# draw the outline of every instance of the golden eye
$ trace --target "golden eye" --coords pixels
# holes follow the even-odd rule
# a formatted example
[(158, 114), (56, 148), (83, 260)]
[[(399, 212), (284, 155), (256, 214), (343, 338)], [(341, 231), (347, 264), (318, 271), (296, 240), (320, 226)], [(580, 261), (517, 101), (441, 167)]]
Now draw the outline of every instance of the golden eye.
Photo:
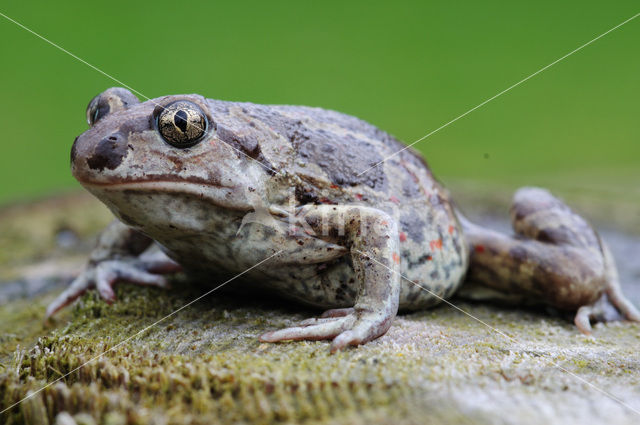
[(187, 148), (195, 145), (202, 139), (206, 132), (208, 124), (207, 118), (200, 108), (194, 103), (186, 101), (176, 101), (163, 108), (157, 118), (157, 128), (163, 138), (171, 145), (178, 148)]

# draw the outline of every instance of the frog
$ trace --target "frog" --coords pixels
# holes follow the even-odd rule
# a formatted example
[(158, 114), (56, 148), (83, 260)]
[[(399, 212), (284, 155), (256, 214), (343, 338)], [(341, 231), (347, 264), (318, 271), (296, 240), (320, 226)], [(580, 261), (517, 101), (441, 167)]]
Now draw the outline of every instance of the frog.
[(423, 156), (388, 133), (359, 118), (331, 110), (308, 106), (266, 105), (209, 99), (197, 94), (164, 96), (142, 102), (128, 89), (114, 86), (92, 99), (86, 111), (89, 128), (74, 140), (71, 151), (71, 172), (77, 181), (111, 210), (116, 218), (101, 234), (83, 272), (46, 308), (48, 318), (92, 288), (108, 303), (115, 302), (114, 284), (124, 282), (166, 288), (173, 273), (182, 272), (190, 276), (242, 275), (243, 291), (268, 291), (314, 308), (327, 309), (321, 316), (260, 335), (261, 342), (296, 340), (330, 340), (331, 352), (366, 343), (386, 334), (399, 311), (415, 311), (433, 307), (457, 294), (471, 298), (508, 301), (520, 305), (543, 305), (573, 315), (577, 329), (589, 335), (592, 321), (625, 320), (640, 321), (640, 313), (623, 294), (612, 253), (592, 225), (546, 189), (525, 186), (515, 193), (510, 210), (513, 234), (501, 233), (470, 222), (460, 211), (443, 185), (435, 178)]

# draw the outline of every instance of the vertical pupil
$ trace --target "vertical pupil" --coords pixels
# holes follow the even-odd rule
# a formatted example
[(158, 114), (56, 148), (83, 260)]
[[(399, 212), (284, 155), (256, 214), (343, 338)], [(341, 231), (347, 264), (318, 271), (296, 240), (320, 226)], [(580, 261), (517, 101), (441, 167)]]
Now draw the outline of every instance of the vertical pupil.
[(187, 114), (184, 110), (180, 109), (174, 116), (174, 124), (184, 133), (185, 133), (187, 128), (188, 122)]

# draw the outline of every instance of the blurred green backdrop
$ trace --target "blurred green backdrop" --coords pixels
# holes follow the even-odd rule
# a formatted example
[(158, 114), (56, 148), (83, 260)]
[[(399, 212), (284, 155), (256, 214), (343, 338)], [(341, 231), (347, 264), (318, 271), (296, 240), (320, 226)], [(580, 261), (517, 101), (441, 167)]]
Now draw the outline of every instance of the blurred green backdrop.
[[(218, 99), (322, 106), (362, 117), (410, 143), (640, 11), (639, 1), (551, 1), (519, 2), (503, 1), (355, 2), (245, 1), (241, 2), (155, 1), (148, 4), (131, 1), (86, 2), (4, 1), (0, 11), (152, 98), (160, 95), (195, 92)], [(624, 194), (640, 200), (640, 17), (416, 145), (444, 181), (465, 180), (510, 186), (540, 184), (568, 190), (572, 188)], [(117, 84), (0, 16), (1, 64), (0, 70), (1, 116), (0, 204), (77, 187), (69, 172), (69, 150), (74, 137), (86, 129), (85, 106), (94, 95)]]

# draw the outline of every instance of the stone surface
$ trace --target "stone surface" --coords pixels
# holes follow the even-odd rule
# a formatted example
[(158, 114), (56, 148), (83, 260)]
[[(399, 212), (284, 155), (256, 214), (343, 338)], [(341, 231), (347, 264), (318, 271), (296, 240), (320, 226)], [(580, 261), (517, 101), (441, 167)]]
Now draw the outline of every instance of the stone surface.
[[(71, 195), (0, 210), (0, 411), (31, 394), (30, 398), (0, 415), (0, 423), (69, 424), (272, 423), (353, 424), (540, 424), (604, 423), (631, 424), (640, 423), (640, 325), (627, 323), (596, 325), (593, 337), (582, 336), (567, 318), (550, 312), (526, 310), (451, 300), (460, 310), (445, 304), (431, 310), (398, 317), (387, 335), (362, 347), (330, 356), (327, 342), (258, 343), (257, 336), (267, 330), (286, 326), (319, 313), (278, 299), (244, 293), (238, 280), (166, 318), (171, 313), (210, 290), (218, 278), (197, 285), (177, 278), (170, 291), (121, 284), (117, 289), (118, 301), (110, 307), (91, 293), (48, 325), (43, 322), (45, 306), (80, 269), (97, 231), (111, 218), (108, 212), (86, 195)], [(578, 202), (595, 220), (609, 218), (602, 235), (610, 242), (619, 263), (627, 293), (640, 305), (640, 238), (626, 230), (637, 224), (638, 211), (625, 207), (624, 218), (613, 222), (594, 202)], [(496, 209), (504, 211), (505, 199), (499, 195), (491, 202), (471, 189), (463, 206), (471, 217), (496, 227), (505, 227), (505, 219), (496, 218)]]

